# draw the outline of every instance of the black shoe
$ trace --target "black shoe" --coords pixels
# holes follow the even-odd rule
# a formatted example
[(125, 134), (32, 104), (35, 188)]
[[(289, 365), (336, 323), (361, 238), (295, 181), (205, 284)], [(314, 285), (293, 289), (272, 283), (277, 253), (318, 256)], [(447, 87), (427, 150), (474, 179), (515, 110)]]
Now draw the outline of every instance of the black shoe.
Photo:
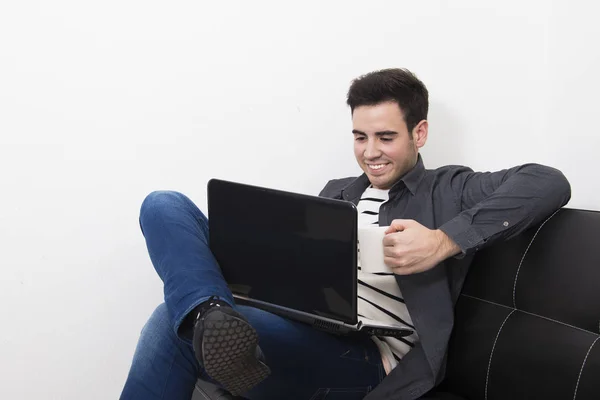
[(211, 298), (200, 306), (194, 325), (193, 346), (196, 357), (208, 375), (223, 386), (228, 391), (235, 396), (243, 394), (262, 381), (270, 374), (270, 370), (264, 362), (264, 358), (258, 344), (258, 337), (256, 332), (242, 315), (231, 308), (227, 303)]
[(193, 397), (192, 400), (196, 399), (209, 400), (248, 400), (238, 396), (234, 396), (225, 390), (211, 383), (201, 380), (196, 383), (196, 389), (198, 396)]

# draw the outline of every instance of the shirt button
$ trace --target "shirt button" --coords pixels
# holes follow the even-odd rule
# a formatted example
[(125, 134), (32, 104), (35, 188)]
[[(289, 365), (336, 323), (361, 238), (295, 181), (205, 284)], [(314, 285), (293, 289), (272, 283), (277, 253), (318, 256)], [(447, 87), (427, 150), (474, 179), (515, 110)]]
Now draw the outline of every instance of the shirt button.
[(508, 221), (504, 221), (503, 224), (504, 227), (506, 227), (510, 224), (509, 223)]

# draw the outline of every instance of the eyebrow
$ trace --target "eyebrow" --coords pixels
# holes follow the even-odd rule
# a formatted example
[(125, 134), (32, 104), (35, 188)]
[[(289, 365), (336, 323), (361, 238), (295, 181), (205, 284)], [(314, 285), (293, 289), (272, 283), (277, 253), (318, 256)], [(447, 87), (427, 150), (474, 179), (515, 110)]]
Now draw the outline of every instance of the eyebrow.
[[(381, 131), (375, 132), (376, 137), (377, 136), (394, 135), (398, 135), (398, 132), (390, 130), (384, 130), (386, 131)], [(355, 129), (353, 129), (352, 132), (353, 134), (357, 134), (366, 135), (366, 133)]]

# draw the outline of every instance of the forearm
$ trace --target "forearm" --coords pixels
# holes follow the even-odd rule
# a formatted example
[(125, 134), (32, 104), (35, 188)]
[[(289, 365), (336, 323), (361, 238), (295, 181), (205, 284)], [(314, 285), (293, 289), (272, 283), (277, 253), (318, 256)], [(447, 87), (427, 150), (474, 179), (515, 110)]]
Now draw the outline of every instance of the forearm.
[(447, 236), (458, 245), (463, 254), (467, 254), (477, 250), (499, 239), (509, 239), (541, 221), (553, 212), (567, 203), (570, 197), (570, 185), (562, 173), (555, 169), (538, 165), (528, 165), (520, 168), (511, 173), (497, 186), (493, 192), (440, 227)]

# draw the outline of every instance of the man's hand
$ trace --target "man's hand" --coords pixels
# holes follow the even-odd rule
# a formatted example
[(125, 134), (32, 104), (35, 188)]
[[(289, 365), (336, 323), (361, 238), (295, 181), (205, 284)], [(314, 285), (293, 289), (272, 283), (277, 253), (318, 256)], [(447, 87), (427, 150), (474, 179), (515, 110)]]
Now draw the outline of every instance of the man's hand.
[(431, 230), (413, 220), (393, 220), (390, 227), (386, 230), (386, 234), (383, 240), (384, 250), (384, 261), (386, 265), (393, 269), (394, 273), (400, 275), (407, 275), (427, 271), (445, 259), (459, 253), (461, 248), (441, 230)]

